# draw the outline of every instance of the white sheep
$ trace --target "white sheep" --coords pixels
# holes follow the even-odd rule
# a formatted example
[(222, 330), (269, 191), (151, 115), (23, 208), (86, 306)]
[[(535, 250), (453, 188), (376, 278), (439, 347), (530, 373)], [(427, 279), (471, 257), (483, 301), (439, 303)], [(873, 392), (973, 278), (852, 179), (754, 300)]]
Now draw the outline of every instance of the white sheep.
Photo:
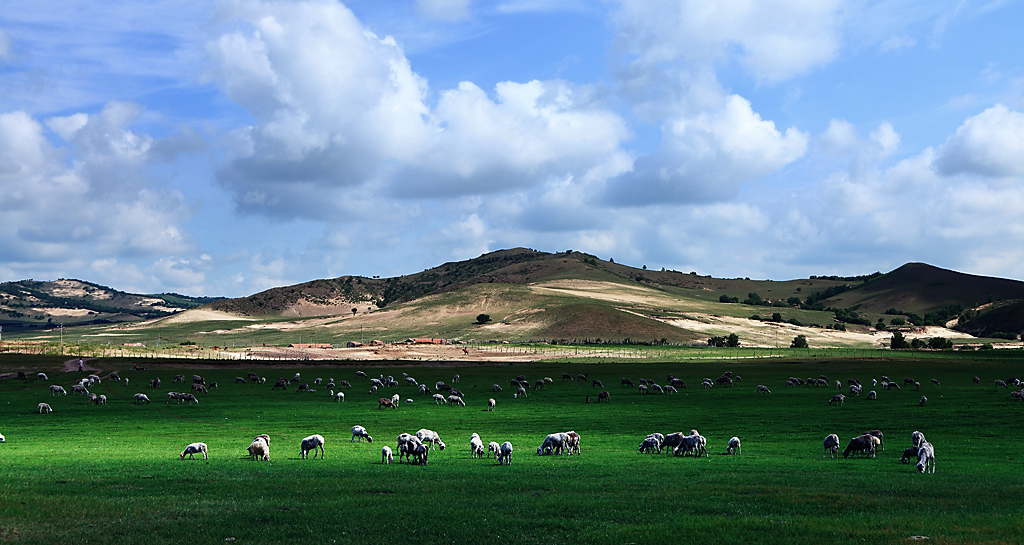
[(566, 433), (555, 433), (547, 435), (541, 445), (537, 448), (538, 455), (551, 454), (561, 454), (564, 448), (566, 437)]
[(0, 443), (5, 443), (5, 438), (3, 434), (0, 434)]
[(741, 454), (741, 443), (739, 438), (734, 436), (729, 440), (727, 448), (727, 453), (730, 454), (737, 455)]
[(67, 394), (66, 390), (62, 386), (56, 385), (51, 385), (49, 388), (51, 396), (58, 395), (58, 394), (66, 396)]
[(464, 401), (461, 397), (453, 395), (448, 395), (448, 406), (456, 405), (460, 406), (465, 407), (466, 405)]
[(925, 406), (928, 400), (926, 396), (922, 396), (919, 402), (919, 406)]
[(505, 441), (500, 447), (498, 459), (499, 464), (504, 465), (511, 465), (511, 457), (513, 449), (512, 445), (509, 441)]
[(49, 414), (53, 412), (51, 407), (46, 403), (39, 403), (38, 406), (38, 410), (39, 414)]
[(926, 442), (921, 444), (918, 454), (918, 461), (916, 466), (919, 473), (926, 473), (930, 463), (931, 469), (930, 473), (935, 473), (935, 456), (933, 444)]
[(525, 397), (523, 398), (527, 397), (527, 393), (524, 387), (519, 387), (515, 392), (513, 395), (514, 398)]
[(345, 396), (344, 392), (339, 391), (339, 392), (333, 394), (333, 395), (332, 399), (337, 402), (344, 402), (345, 398)]
[(487, 410), (490, 411), (494, 411), (496, 403), (495, 399), (493, 398), (489, 398), (487, 404)]
[(147, 395), (141, 393), (137, 393), (134, 395), (134, 399), (133, 403), (138, 404), (149, 404), (150, 400)]
[(470, 438), (470, 442), (471, 458), (480, 458), (485, 457), (485, 451), (483, 443), (480, 437), (477, 433), (473, 433)]
[(190, 459), (194, 459), (194, 454), (203, 453), (203, 460), (208, 459), (208, 453), (207, 444), (200, 442), (188, 444), (180, 455), (180, 459), (184, 460), (186, 455), (188, 455)]
[(844, 405), (845, 399), (845, 395), (841, 394), (835, 394), (832, 398), (828, 403), (830, 406), (834, 404), (840, 405), (840, 406)]
[(445, 450), (445, 445), (436, 432), (428, 429), (421, 429), (416, 432), (416, 437), (425, 444), (429, 444), (432, 451), (433, 445), (437, 444), (440, 450)]
[(308, 452), (312, 450), (314, 453), (314, 459), (316, 459), (317, 451), (319, 451), (321, 460), (324, 458), (324, 439), (320, 434), (315, 434), (302, 439), (300, 446), (300, 457), (303, 459), (308, 459)]
[(393, 404), (397, 408), (401, 401), (401, 398), (399, 394), (396, 393), (392, 396), (391, 400)]
[(269, 439), (267, 435), (256, 436), (247, 450), (249, 453), (252, 460), (262, 460), (269, 461)]
[(44, 373), (40, 372), (38, 373), (37, 374), (37, 380), (47, 381), (48, 380), (48, 376)]
[(647, 453), (656, 452), (660, 454), (661, 450), (661, 444), (656, 437), (651, 436), (647, 436), (642, 442), (637, 450), (642, 453)]
[(678, 444), (673, 451), (673, 455), (684, 455), (691, 452), (699, 455), (699, 447), (702, 437), (697, 434), (692, 434), (690, 435), (681, 437)]
[(108, 397), (101, 393), (95, 401), (96, 404), (101, 405), (106, 405), (107, 403), (107, 398)]
[(491, 441), (488, 445), (488, 458), (492, 455), (496, 458), (498, 458), (500, 450), (500, 446), (496, 441)]
[(758, 385), (756, 389), (757, 392), (763, 392), (769, 394), (771, 394), (771, 392), (766, 385)]
[(439, 404), (444, 405), (447, 401), (447, 400), (445, 396), (441, 394), (433, 394), (433, 399), (436, 405)]
[(839, 450), (840, 441), (837, 434), (830, 434), (824, 439), (823, 446), (824, 450), (823, 454), (823, 458), (827, 455), (834, 459), (837, 459)]
[(876, 400), (877, 398), (877, 394), (875, 390), (870, 390), (867, 396), (868, 401), (869, 400)]
[(372, 443), (373, 439), (372, 438), (364, 427), (360, 425), (356, 425), (351, 428), (352, 437), (351, 442), (355, 442), (358, 438), (360, 442), (365, 438), (368, 442)]
[(393, 461), (393, 453), (390, 447), (386, 445), (382, 447), (382, 464), (386, 465), (390, 465)]
[(566, 452), (570, 455), (575, 454), (580, 455), (580, 437), (578, 433), (574, 431), (569, 431), (564, 433), (566, 437), (564, 444)]
[(912, 434), (912, 445), (919, 448), (922, 444), (926, 442), (924, 434), (918, 431), (914, 431)]

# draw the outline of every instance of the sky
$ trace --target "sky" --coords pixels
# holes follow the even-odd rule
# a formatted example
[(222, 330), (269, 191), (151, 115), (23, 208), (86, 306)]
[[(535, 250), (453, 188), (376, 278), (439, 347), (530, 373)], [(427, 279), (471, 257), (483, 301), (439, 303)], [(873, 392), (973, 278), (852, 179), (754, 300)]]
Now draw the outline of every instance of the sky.
[(0, 281), (76, 278), (130, 292), (239, 297), (274, 287), (346, 275), (393, 277), (507, 248), (524, 247), (551, 252), (578, 250), (628, 265), (728, 278), (785, 279), (888, 272), (907, 262), (922, 262), (962, 272), (1024, 280), (1024, 43), (1020, 37), (1024, 5), (1015, 0), (355, 0), (107, 0), (6, 0), (0, 14)]

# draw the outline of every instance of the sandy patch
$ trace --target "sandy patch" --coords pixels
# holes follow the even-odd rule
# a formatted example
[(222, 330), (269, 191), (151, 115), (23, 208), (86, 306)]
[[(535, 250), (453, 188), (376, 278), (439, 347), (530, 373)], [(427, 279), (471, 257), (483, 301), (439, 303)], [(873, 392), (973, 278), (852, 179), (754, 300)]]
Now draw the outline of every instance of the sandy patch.
[(162, 323), (190, 323), (204, 321), (232, 320), (239, 321), (255, 321), (254, 319), (240, 316), (224, 312), (201, 309), (190, 309), (165, 318), (158, 320)]

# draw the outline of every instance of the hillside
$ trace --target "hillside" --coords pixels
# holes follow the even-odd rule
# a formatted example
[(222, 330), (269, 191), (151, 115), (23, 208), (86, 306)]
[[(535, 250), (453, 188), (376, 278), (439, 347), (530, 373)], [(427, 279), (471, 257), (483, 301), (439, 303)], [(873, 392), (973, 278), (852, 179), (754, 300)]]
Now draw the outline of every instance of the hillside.
[(71, 279), (61, 279), (54, 281), (41, 281), (27, 280), (0, 283), (0, 325), (8, 332), (19, 330), (52, 327), (61, 323), (66, 327), (78, 325), (129, 322), (162, 317), (213, 302), (214, 298), (191, 297), (178, 294), (143, 295), (127, 293), (88, 282)]

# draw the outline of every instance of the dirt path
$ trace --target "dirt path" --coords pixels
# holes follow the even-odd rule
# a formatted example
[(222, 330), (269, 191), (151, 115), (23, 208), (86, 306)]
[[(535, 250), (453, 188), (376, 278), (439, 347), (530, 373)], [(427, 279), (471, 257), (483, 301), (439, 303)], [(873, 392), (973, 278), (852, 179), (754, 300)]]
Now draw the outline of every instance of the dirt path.
[[(82, 371), (97, 372), (100, 370), (89, 365), (89, 362), (97, 358), (75, 358), (64, 362), (63, 371), (68, 372)], [(79, 369), (79, 362), (81, 362), (81, 369)]]

